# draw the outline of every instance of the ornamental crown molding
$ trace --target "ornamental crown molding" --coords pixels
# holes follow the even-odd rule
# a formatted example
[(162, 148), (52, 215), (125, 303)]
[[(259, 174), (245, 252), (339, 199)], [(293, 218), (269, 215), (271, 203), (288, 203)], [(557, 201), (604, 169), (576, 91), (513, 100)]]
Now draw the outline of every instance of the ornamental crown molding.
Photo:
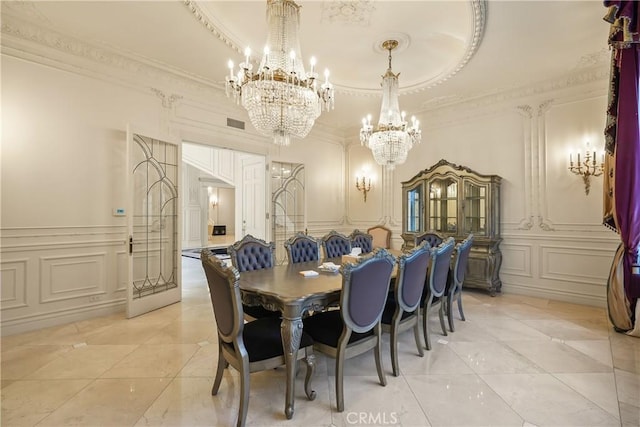
[(169, 66), (163, 63), (108, 46), (98, 46), (75, 37), (60, 33), (47, 27), (32, 23), (14, 16), (10, 17), (6, 16), (2, 21), (1, 28), (3, 53), (68, 70), (70, 69), (81, 74), (101, 77), (110, 81), (114, 80), (139, 87), (142, 80), (148, 86), (154, 85), (171, 88), (171, 92), (188, 92), (199, 98), (224, 97), (224, 86), (220, 84)]
[[(472, 28), (470, 40), (467, 44), (466, 49), (460, 60), (449, 69), (436, 78), (399, 90), (400, 95), (419, 93), (443, 83), (458, 73), (473, 57), (480, 45), (485, 32), (487, 9), (487, 0), (470, 0), (473, 18), (471, 24)], [(325, 2), (323, 6), (323, 20), (328, 14), (327, 22), (346, 22), (353, 25), (367, 25), (371, 13), (376, 10), (372, 0), (357, 0), (353, 1)], [(221, 21), (201, 8), (196, 0), (183, 0), (183, 3), (199, 23), (220, 40), (239, 54), (243, 54), (244, 50), (225, 28)], [(333, 82), (335, 93), (352, 96), (373, 97), (378, 98), (380, 94), (379, 90), (363, 89), (352, 88)]]
[(567, 90), (591, 83), (608, 80), (610, 71), (607, 64), (603, 64), (599, 62), (596, 66), (588, 68), (579, 68), (565, 76), (540, 82), (530, 85), (511, 88), (501, 88), (471, 97), (472, 98), (453, 95), (446, 97), (435, 98), (424, 102), (421, 106), (423, 112), (461, 107), (479, 108), (535, 96), (539, 96), (562, 90)]

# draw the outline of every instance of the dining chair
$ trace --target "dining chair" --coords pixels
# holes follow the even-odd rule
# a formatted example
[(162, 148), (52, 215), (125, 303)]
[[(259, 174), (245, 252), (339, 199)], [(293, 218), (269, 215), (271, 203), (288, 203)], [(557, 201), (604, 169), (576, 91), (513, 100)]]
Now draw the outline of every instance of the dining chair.
[(361, 231), (356, 228), (349, 236), (351, 243), (352, 248), (357, 247), (361, 248), (362, 254), (370, 253), (373, 249), (373, 236), (367, 233)]
[(339, 310), (326, 311), (304, 319), (304, 330), (314, 339), (314, 349), (336, 359), (335, 377), (337, 410), (341, 413), (344, 409), (344, 390), (343, 385), (345, 360), (373, 349), (380, 384), (386, 387), (386, 379), (382, 364), (381, 353), (381, 328), (380, 321), (387, 297), (391, 275), (395, 264), (395, 258), (385, 249), (380, 248), (353, 263), (346, 263), (340, 269), (342, 276), (342, 287)]
[(373, 248), (379, 247), (388, 249), (390, 248), (391, 230), (383, 225), (377, 225), (366, 230), (368, 234), (372, 235), (373, 239)]
[(351, 241), (349, 237), (345, 235), (332, 230), (327, 235), (323, 236), (321, 240), (325, 259), (337, 258), (350, 253), (351, 251)]
[(428, 274), (428, 281), (423, 294), (421, 309), (422, 311), (423, 330), (426, 348), (431, 351), (430, 331), (428, 326), (429, 317), (433, 305), (440, 304), (439, 311), (439, 317), (443, 335), (447, 336), (444, 320), (444, 305), (442, 303), (447, 284), (451, 261), (451, 256), (455, 246), (455, 241), (453, 237), (450, 237), (439, 245), (430, 249), (431, 257), (431, 261)]
[(474, 238), (473, 234), (469, 234), (464, 240), (456, 245), (454, 250), (451, 271), (447, 285), (446, 296), (446, 302), (445, 311), (448, 318), (449, 328), (451, 332), (455, 331), (454, 327), (453, 312), (452, 314), (454, 300), (457, 302), (458, 310), (462, 321), (466, 320), (464, 314), (462, 304), (462, 288), (467, 268), (469, 256)]
[(444, 240), (442, 236), (433, 231), (429, 231), (421, 234), (416, 235), (414, 241), (414, 245), (417, 246), (424, 241), (427, 241), (431, 247), (435, 247), (441, 244)]
[(390, 348), (393, 376), (399, 376), (398, 347), (398, 334), (413, 327), (415, 340), (419, 355), (423, 358), (424, 354), (421, 342), (420, 321), (420, 305), (425, 285), (429, 262), (431, 257), (430, 248), (427, 242), (423, 242), (421, 245), (398, 257), (398, 270), (392, 297), (388, 297), (381, 320), (382, 330), (390, 333)]
[[(240, 272), (274, 268), (274, 259), (275, 245), (248, 234), (244, 236), (241, 240), (228, 247), (227, 251), (230, 256), (232, 265)], [(250, 319), (256, 319), (266, 317), (280, 317), (281, 313), (278, 311), (270, 310), (261, 306), (251, 306), (243, 303), (243, 310), (245, 315)]]
[(320, 261), (320, 242), (316, 239), (302, 232), (298, 232), (297, 234), (285, 241), (284, 246), (287, 252), (288, 260), (289, 264), (293, 264), (303, 262), (316, 261)]
[[(218, 334), (218, 360), (216, 374), (211, 395), (217, 395), (221, 384), (225, 368), (230, 365), (240, 373), (240, 403), (238, 411), (237, 427), (241, 427), (245, 425), (249, 405), (250, 373), (272, 369), (285, 365), (285, 361), (281, 333), (280, 318), (268, 317), (245, 323), (239, 287), (239, 272), (234, 266), (227, 267), (219, 260), (203, 250), (201, 256), (203, 268), (207, 279)], [(310, 400), (315, 400), (316, 392), (310, 388), (315, 368), (315, 360), (312, 338), (302, 330), (298, 359), (304, 359), (306, 364), (305, 393)]]

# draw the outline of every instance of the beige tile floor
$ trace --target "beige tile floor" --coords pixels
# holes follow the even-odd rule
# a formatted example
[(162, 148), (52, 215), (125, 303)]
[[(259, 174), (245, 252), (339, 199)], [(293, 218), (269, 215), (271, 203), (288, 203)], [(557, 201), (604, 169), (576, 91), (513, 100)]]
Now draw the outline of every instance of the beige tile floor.
[[(296, 413), (291, 421), (284, 417), (284, 369), (253, 374), (247, 426), (348, 426), (352, 425), (405, 426), (640, 426), (640, 340), (613, 332), (602, 309), (542, 299), (505, 294), (492, 298), (481, 292), (466, 291), (463, 297), (467, 322), (456, 321), (456, 332), (445, 337), (434, 333), (434, 349), (419, 358), (410, 332), (400, 336), (400, 377), (391, 376), (386, 335), (383, 360), (389, 385), (379, 386), (371, 353), (347, 361), (345, 376), (345, 413), (335, 412), (334, 361), (319, 355), (314, 387), (318, 397), (312, 402), (305, 399), (301, 374), (296, 389)], [(183, 257), (183, 301), (129, 321), (119, 314), (2, 338), (2, 426), (234, 426), (239, 402), (239, 383), (236, 371), (226, 372), (218, 397), (210, 394), (217, 357), (216, 332), (207, 288), (199, 260)], [(431, 319), (432, 330), (438, 331), (437, 319)]]

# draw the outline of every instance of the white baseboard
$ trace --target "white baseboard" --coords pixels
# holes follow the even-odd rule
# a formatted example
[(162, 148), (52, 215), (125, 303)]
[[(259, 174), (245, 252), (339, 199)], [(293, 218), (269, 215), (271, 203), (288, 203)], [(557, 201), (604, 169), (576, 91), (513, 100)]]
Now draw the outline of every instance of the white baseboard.
[(55, 312), (22, 317), (22, 318), (3, 320), (0, 324), (2, 337), (60, 325), (90, 319), (95, 317), (104, 316), (121, 312), (125, 318), (126, 299), (119, 299), (99, 304), (79, 308), (76, 307)]

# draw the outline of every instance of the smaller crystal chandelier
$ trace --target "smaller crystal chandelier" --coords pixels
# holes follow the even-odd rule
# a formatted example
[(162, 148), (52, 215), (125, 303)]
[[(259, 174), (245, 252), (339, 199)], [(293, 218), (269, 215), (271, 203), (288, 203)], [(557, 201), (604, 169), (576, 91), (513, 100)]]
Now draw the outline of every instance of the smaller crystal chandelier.
[(302, 138), (306, 137), (322, 110), (330, 111), (334, 106), (334, 92), (332, 84), (328, 81), (329, 71), (325, 70), (325, 82), (320, 86), (317, 81), (318, 75), (315, 71), (315, 58), (311, 57), (309, 73), (305, 71), (301, 56), (298, 36), (299, 24), (299, 7), (293, 0), (267, 0), (267, 21), (269, 32), (262, 59), (256, 72), (253, 72), (250, 49), (245, 50), (245, 61), (240, 64), (240, 69), (235, 74), (233, 62), (229, 60), (230, 73), (226, 81), (226, 93), (240, 103), (248, 112), (250, 120), (258, 132), (266, 136), (271, 136), (277, 145), (289, 145), (291, 136)]
[(419, 121), (412, 117), (410, 126), (405, 120), (405, 112), (400, 112), (398, 97), (399, 86), (398, 79), (399, 74), (392, 73), (391, 58), (391, 51), (398, 46), (398, 42), (394, 40), (387, 40), (381, 45), (384, 49), (389, 51), (389, 66), (382, 80), (383, 96), (378, 125), (375, 131), (371, 121), (371, 115), (362, 120), (362, 127), (360, 131), (360, 138), (361, 144), (366, 146), (372, 150), (374, 158), (377, 164), (385, 166), (388, 170), (392, 170), (397, 165), (405, 162), (409, 151), (413, 146), (421, 141), (421, 132), (419, 128)]

